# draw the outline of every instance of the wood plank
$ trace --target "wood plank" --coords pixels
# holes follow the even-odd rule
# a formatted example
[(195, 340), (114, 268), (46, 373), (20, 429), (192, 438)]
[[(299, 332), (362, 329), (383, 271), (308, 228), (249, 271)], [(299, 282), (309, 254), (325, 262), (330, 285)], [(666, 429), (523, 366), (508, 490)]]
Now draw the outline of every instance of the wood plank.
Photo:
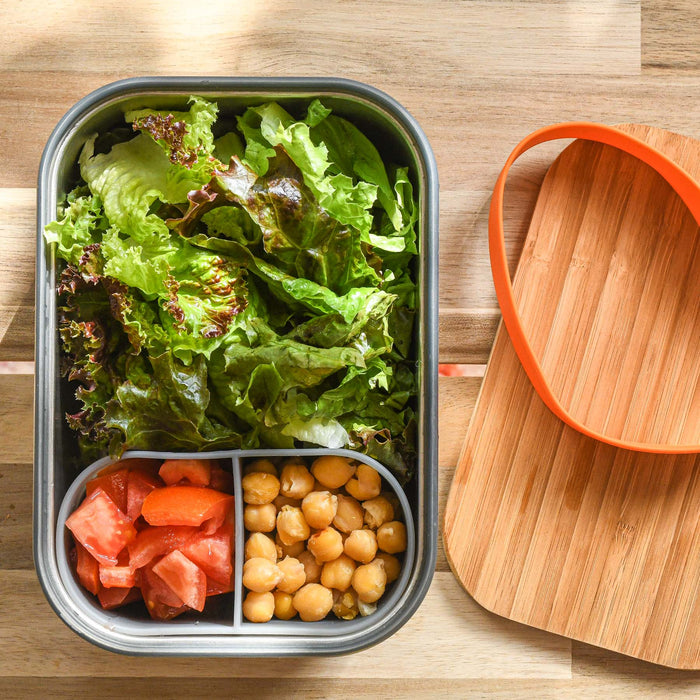
[(0, 405), (0, 434), (3, 438), (0, 447), (0, 463), (31, 463), (33, 459), (33, 375), (0, 375), (0, 395), (4, 397)]
[(641, 0), (641, 45), (642, 65), (644, 69), (661, 69), (667, 74), (669, 70), (684, 71), (700, 69), (700, 55), (697, 50), (700, 43), (700, 7), (695, 0), (676, 0), (671, 4), (650, 0)]
[[(32, 546), (32, 511), (33, 507), (32, 480), (33, 467), (31, 463), (0, 463), (0, 569), (33, 569)], [(0, 430), (0, 434), (6, 434)]]
[[(44, 668), (56, 677), (146, 677), (155, 676), (211, 678), (229, 677), (234, 667), (236, 676), (251, 678), (450, 678), (454, 679), (509, 678), (568, 679), (571, 675), (569, 640), (528, 628), (489, 614), (466, 596), (451, 573), (437, 573), (425, 601), (411, 620), (390, 639), (368, 650), (345, 657), (297, 659), (238, 659), (233, 667), (230, 659), (190, 659), (129, 657), (105, 652), (79, 638), (63, 624), (45, 601), (33, 572), (0, 570), (0, 598), (13, 604), (0, 606), (0, 676), (30, 676)], [(435, 635), (437, 629), (450, 630), (449, 634)]]

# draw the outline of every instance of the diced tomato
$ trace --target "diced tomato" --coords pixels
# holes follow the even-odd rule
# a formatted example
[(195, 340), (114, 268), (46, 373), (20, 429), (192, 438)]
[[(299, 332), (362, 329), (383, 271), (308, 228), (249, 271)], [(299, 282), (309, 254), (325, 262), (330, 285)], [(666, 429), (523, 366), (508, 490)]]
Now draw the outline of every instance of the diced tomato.
[(215, 532), (222, 524), (233, 507), (233, 496), (206, 488), (182, 485), (184, 486), (170, 486), (152, 491), (146, 498), (142, 507), (142, 515), (150, 525), (189, 525), (198, 527), (204, 524), (203, 529), (208, 532)]
[(224, 523), (215, 533), (208, 535), (200, 531), (179, 549), (184, 555), (202, 569), (207, 577), (225, 586), (230, 584), (232, 575), (232, 556), (233, 526)]
[(132, 524), (103, 489), (98, 487), (71, 515), (66, 521), (66, 525), (71, 531), (77, 541), (84, 546), (93, 557), (103, 564), (114, 565), (118, 563), (117, 558), (122, 549), (136, 537), (136, 531)]
[(107, 588), (101, 587), (97, 594), (99, 600), (103, 608), (109, 610), (123, 606), (141, 599), (141, 591), (137, 588)]
[(132, 569), (138, 569), (150, 563), (153, 559), (169, 553), (175, 549), (181, 548), (188, 540), (199, 533), (199, 529), (191, 526), (167, 526), (163, 527), (147, 526), (139, 532), (133, 542), (128, 546), (129, 556), (129, 563)]
[(159, 470), (159, 475), (166, 485), (173, 485), (183, 481), (191, 485), (200, 486), (206, 486), (210, 484), (211, 474), (211, 464), (210, 460), (195, 459), (173, 459), (164, 461)]
[(156, 488), (162, 487), (163, 483), (161, 479), (156, 474), (146, 469), (136, 468), (129, 471), (127, 491), (127, 508), (126, 513), (132, 522), (136, 521), (141, 514), (142, 505), (146, 497)]
[(229, 584), (223, 585), (213, 579), (207, 578), (207, 584), (206, 593), (207, 597), (227, 593), (233, 591), (233, 584), (232, 579)]
[(110, 566), (100, 565), (99, 570), (99, 578), (100, 582), (104, 588), (130, 588), (136, 584), (134, 571), (128, 566)]
[[(143, 598), (150, 616), (154, 619), (163, 621), (172, 619), (188, 609), (170, 588), (149, 567), (145, 567), (141, 572), (141, 590)], [(162, 599), (169, 602), (174, 604), (169, 604)]]
[(76, 571), (81, 584), (94, 595), (97, 595), (100, 588), (99, 565), (97, 561), (78, 541), (75, 542), (76, 564)]
[(127, 482), (129, 473), (127, 469), (122, 469), (96, 477), (86, 484), (86, 492), (88, 497), (96, 490), (100, 488), (112, 499), (122, 513), (127, 514)]
[(212, 466), (211, 477), (209, 485), (212, 489), (229, 494), (233, 494), (233, 476), (232, 472), (224, 470), (220, 466), (216, 465)]
[(189, 607), (200, 612), (203, 610), (206, 599), (206, 575), (199, 567), (178, 550), (174, 550), (156, 563), (153, 567), (152, 571), (163, 580), (182, 601)]

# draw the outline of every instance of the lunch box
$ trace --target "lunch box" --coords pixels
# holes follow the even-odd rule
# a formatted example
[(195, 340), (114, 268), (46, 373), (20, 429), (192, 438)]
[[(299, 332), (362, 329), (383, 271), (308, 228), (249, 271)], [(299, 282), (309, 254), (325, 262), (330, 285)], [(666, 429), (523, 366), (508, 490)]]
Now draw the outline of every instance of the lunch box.
[[(237, 78), (151, 77), (124, 80), (102, 87), (78, 102), (60, 121), (46, 144), (39, 171), (36, 285), (36, 347), (34, 473), (34, 556), (37, 573), (46, 597), (60, 618), (79, 635), (101, 647), (128, 654), (211, 656), (292, 656), (342, 654), (368, 647), (389, 637), (413, 615), (428, 590), (435, 566), (437, 529), (437, 414), (438, 185), (436, 165), (428, 141), (413, 117), (391, 97), (367, 85), (342, 79), (310, 78)], [(388, 470), (370, 458), (352, 451), (320, 448), (292, 450), (234, 450), (196, 454), (218, 459), (233, 470), (236, 505), (234, 593), (223, 595), (212, 613), (190, 614), (162, 624), (127, 609), (105, 612), (91, 595), (80, 587), (68, 560), (70, 536), (65, 527), (66, 518), (84, 496), (86, 482), (112, 461), (108, 457), (88, 466), (78, 460), (75, 440), (63, 417), (70, 390), (59, 376), (59, 345), (57, 329), (56, 260), (43, 238), (44, 227), (55, 218), (57, 205), (77, 180), (77, 158), (88, 135), (124, 125), (123, 112), (132, 108), (183, 109), (192, 94), (217, 101), (223, 123), (252, 105), (274, 100), (293, 113), (299, 113), (317, 96), (335, 113), (352, 121), (374, 142), (385, 160), (408, 165), (415, 185), (420, 211), (416, 276), (419, 292), (417, 320), (413, 345), (420, 387), (415, 407), (418, 426), (418, 450), (415, 475), (403, 490)], [(399, 579), (391, 584), (374, 614), (349, 621), (330, 619), (312, 623), (276, 620), (261, 624), (247, 623), (241, 616), (243, 535), (240, 465), (252, 457), (316, 456), (324, 454), (346, 455), (375, 467), (400, 499), (409, 538)], [(193, 457), (192, 453), (130, 452), (130, 457)]]

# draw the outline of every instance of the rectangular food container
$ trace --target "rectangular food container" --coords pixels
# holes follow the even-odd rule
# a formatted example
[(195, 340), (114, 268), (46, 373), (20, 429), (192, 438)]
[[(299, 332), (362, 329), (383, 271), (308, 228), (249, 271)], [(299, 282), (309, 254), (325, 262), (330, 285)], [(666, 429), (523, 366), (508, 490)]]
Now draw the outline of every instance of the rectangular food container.
[[(436, 555), (437, 517), (437, 336), (438, 188), (436, 164), (425, 136), (415, 120), (395, 100), (368, 85), (341, 79), (309, 78), (172, 78), (134, 78), (106, 85), (81, 100), (61, 120), (47, 142), (39, 171), (36, 288), (36, 353), (34, 472), (34, 557), (38, 576), (47, 599), (61, 619), (82, 637), (106, 649), (129, 654), (225, 656), (290, 656), (343, 654), (371, 646), (390, 636), (411, 617), (424, 597), (432, 579)], [(405, 491), (407, 499), (403, 505), (410, 541), (401, 575), (373, 615), (351, 621), (246, 623), (241, 617), (242, 516), (239, 465), (249, 457), (333, 454), (346, 454), (377, 467), (389, 484), (392, 477), (371, 459), (348, 450), (261, 450), (205, 453), (232, 467), (236, 492), (236, 589), (213, 616), (160, 623), (129, 618), (118, 611), (104, 612), (77, 584), (66, 558), (65, 518), (82, 497), (86, 480), (110, 460), (76, 467), (74, 441), (65, 424), (63, 403), (67, 398), (58, 371), (59, 347), (57, 329), (55, 284), (56, 259), (43, 240), (43, 228), (55, 218), (57, 204), (72, 187), (77, 175), (77, 156), (88, 135), (123, 125), (123, 111), (133, 108), (183, 109), (192, 93), (218, 102), (221, 116), (240, 114), (248, 106), (274, 100), (296, 113), (317, 96), (337, 114), (351, 120), (369, 136), (385, 159), (409, 165), (420, 206), (418, 269), (419, 304), (414, 345), (419, 370), (418, 425), (418, 457), (415, 475)], [(150, 452), (131, 454), (166, 458), (175, 454)]]

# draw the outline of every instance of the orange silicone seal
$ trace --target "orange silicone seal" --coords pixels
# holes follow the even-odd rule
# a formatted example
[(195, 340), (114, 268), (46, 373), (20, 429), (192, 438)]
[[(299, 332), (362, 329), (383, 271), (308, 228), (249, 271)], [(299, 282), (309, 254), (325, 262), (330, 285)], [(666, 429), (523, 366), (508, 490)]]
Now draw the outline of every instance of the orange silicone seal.
[(560, 139), (578, 139), (589, 140), (617, 148), (641, 160), (661, 175), (676, 192), (688, 208), (695, 220), (700, 226), (700, 186), (686, 171), (650, 145), (616, 128), (589, 122), (571, 122), (552, 125), (533, 132), (518, 144), (508, 158), (495, 184), (489, 214), (489, 244), (491, 264), (496, 293), (506, 328), (519, 359), (533, 386), (543, 401), (554, 414), (571, 427), (583, 434), (607, 444), (635, 451), (662, 454), (691, 454), (700, 452), (700, 444), (666, 444), (628, 441), (593, 430), (575, 418), (567, 411), (554, 394), (538, 360), (533, 351), (520, 319), (508, 268), (505, 245), (503, 221), (503, 204), (505, 184), (509, 170), (516, 159), (531, 148), (544, 142)]

